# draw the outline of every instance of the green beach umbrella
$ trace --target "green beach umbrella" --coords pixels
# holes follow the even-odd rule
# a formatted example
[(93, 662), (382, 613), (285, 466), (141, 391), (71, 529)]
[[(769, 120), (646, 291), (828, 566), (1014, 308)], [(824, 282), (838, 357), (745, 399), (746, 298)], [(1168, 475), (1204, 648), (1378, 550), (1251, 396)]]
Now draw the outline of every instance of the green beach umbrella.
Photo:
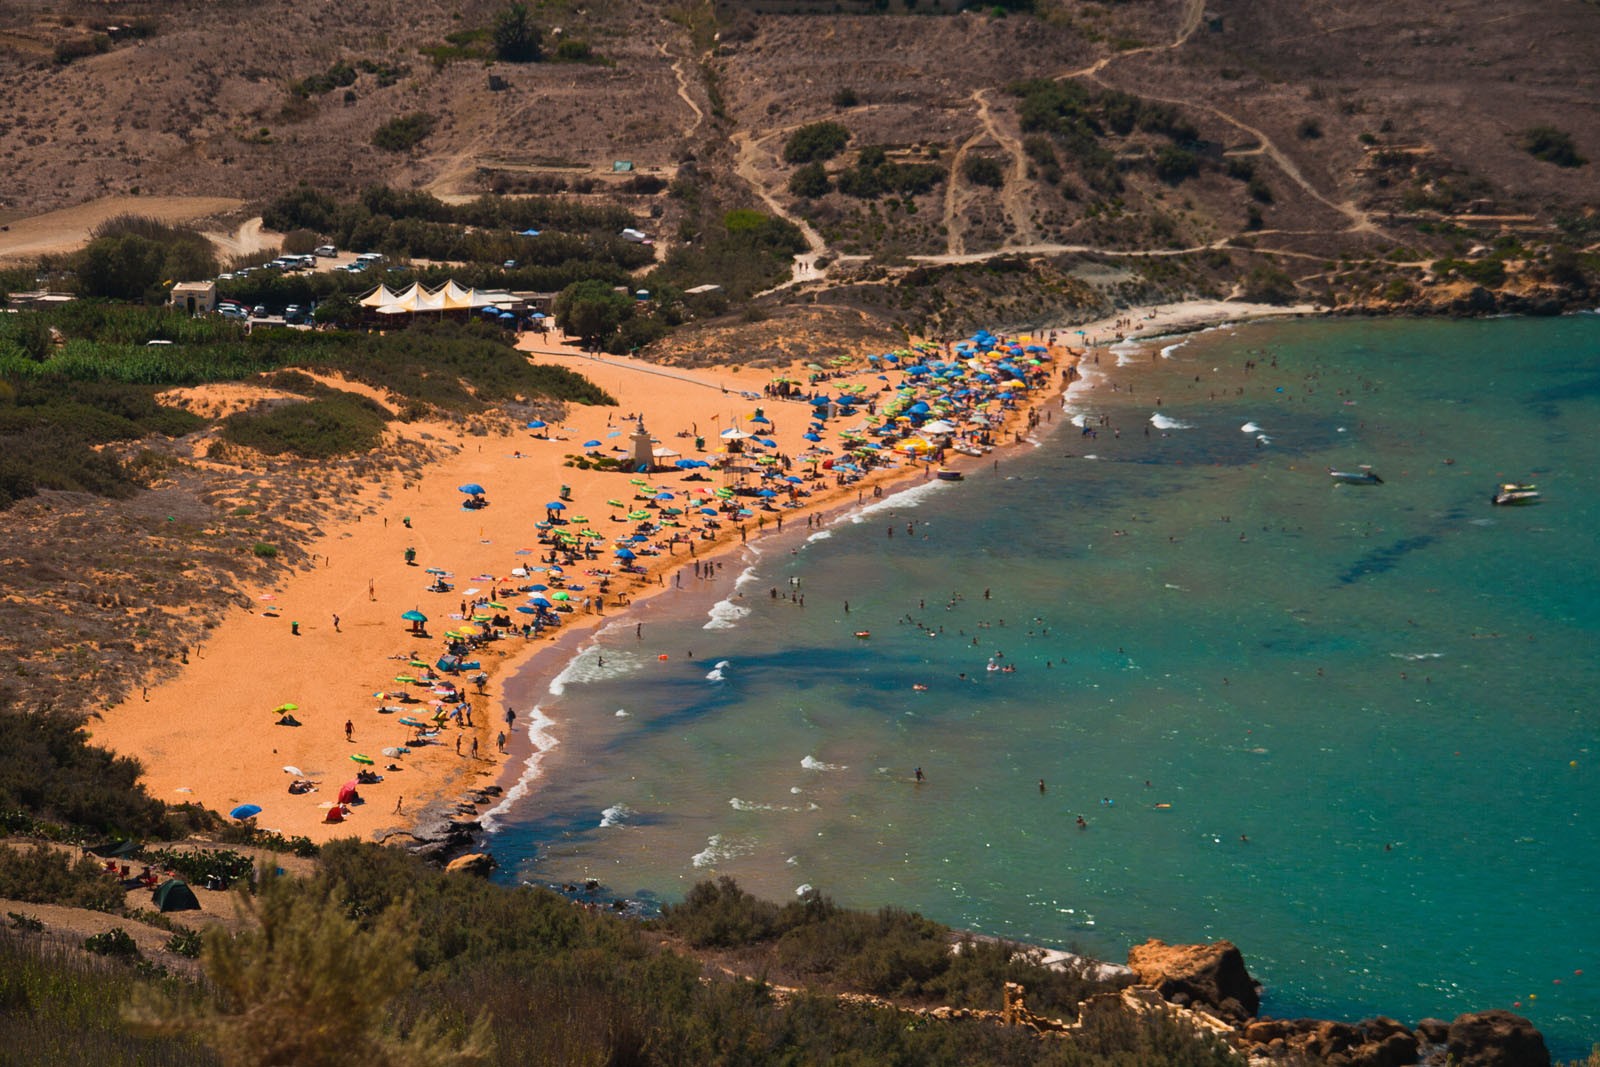
[(372, 758), (356, 752), (349, 757), (353, 761), (365, 765), (372, 765), (376, 762)]

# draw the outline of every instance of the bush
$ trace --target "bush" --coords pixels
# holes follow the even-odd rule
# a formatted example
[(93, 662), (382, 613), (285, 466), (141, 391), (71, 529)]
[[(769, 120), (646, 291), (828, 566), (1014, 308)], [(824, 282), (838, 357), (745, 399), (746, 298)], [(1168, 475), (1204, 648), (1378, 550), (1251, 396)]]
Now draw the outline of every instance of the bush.
[(372, 145), (387, 151), (406, 151), (421, 143), (433, 130), (437, 121), (434, 115), (423, 112), (416, 112), (390, 120), (373, 133)]
[(116, 913), (122, 912), (125, 902), (125, 895), (120, 883), (106, 874), (95, 860), (83, 856), (74, 862), (65, 851), (41, 843), (24, 848), (0, 848), (0, 897), (29, 903), (52, 904)]
[(198, 931), (185, 927), (179, 927), (172, 934), (165, 946), (168, 951), (183, 957), (193, 959), (199, 958), (202, 946), (202, 937)]
[(148, 851), (145, 858), (153, 865), (173, 870), (184, 880), (196, 885), (205, 885), (213, 879), (221, 882), (225, 887), (242, 880), (249, 881), (254, 873), (254, 864), (252, 858), (232, 850), (192, 849), (164, 849)]
[(1573, 168), (1585, 165), (1588, 159), (1579, 154), (1570, 134), (1549, 125), (1537, 125), (1523, 132), (1521, 139), (1521, 147), (1537, 159), (1562, 167)]
[(1005, 176), (1000, 163), (991, 157), (970, 154), (963, 165), (963, 174), (967, 180), (977, 185), (998, 188), (1004, 186)]
[(824, 121), (803, 126), (791, 134), (784, 147), (783, 159), (790, 164), (800, 164), (825, 161), (834, 158), (845, 148), (851, 137), (849, 131), (839, 123)]
[(253, 555), (259, 558), (268, 559), (276, 558), (279, 550), (276, 546), (268, 543), (258, 542), (253, 546), (252, 551)]
[(1275, 304), (1285, 304), (1292, 303), (1298, 295), (1295, 284), (1287, 273), (1277, 268), (1266, 266), (1260, 266), (1255, 268), (1245, 280), (1244, 287), (1244, 294), (1247, 300)]
[(849, 108), (857, 106), (859, 102), (858, 94), (850, 87), (839, 87), (832, 96), (831, 101), (834, 106), (840, 108)]
[(1157, 151), (1154, 163), (1155, 174), (1159, 179), (1168, 184), (1176, 185), (1188, 178), (1196, 176), (1200, 171), (1199, 159), (1194, 153), (1173, 145), (1165, 145)]
[(116, 958), (131, 959), (139, 958), (141, 954), (133, 938), (121, 927), (115, 927), (110, 930), (85, 938), (84, 948), (91, 952)]
[(289, 401), (271, 404), (264, 410), (235, 413), (221, 421), (221, 437), (231, 443), (252, 448), (269, 455), (291, 453), (308, 458), (319, 459), (373, 450), (380, 443), (387, 416), (383, 408), (367, 398), (344, 392), (301, 401)]
[(1320, 138), (1323, 134), (1320, 122), (1314, 118), (1305, 118), (1296, 127), (1297, 136), (1304, 140), (1311, 140)]
[(542, 56), (540, 31), (532, 22), (527, 6), (519, 2), (510, 5), (497, 14), (491, 36), (495, 55), (501, 62), (526, 63), (539, 61)]
[[(0, 710), (0, 749), (7, 757), (0, 761), (0, 811), (23, 811), (34, 817), (55, 821), (100, 837), (152, 836), (165, 828), (164, 808), (138, 783), (142, 768), (136, 760), (91, 745), (78, 720), (62, 712), (48, 711), (25, 714), (11, 710)], [(0, 896), (15, 896), (0, 889)]]
[(789, 190), (792, 195), (806, 199), (813, 199), (826, 195), (832, 186), (824, 165), (818, 161), (804, 165), (797, 169), (790, 179)]
[(599, 57), (594, 54), (590, 45), (585, 41), (569, 38), (563, 38), (557, 45), (554, 58), (558, 61), (567, 62), (587, 63), (597, 61)]
[(696, 884), (689, 892), (681, 905), (664, 907), (662, 917), (666, 927), (694, 947), (740, 947), (773, 937), (778, 930), (779, 906), (758, 899), (738, 886), (732, 878), (725, 876), (715, 882), (707, 881)]

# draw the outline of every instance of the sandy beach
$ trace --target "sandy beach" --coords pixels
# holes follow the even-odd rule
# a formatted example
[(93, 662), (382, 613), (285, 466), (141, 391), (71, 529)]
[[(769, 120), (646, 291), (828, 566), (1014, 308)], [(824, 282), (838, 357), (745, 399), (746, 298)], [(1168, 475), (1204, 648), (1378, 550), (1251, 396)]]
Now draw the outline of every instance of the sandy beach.
[[(397, 424), (396, 433), (429, 439), (443, 458), (420, 474), (366, 489), (347, 522), (335, 522), (307, 549), (316, 564), (252, 592), (253, 608), (229, 610), (178, 675), (106, 710), (91, 728), (97, 742), (142, 760), (150, 792), (168, 803), (198, 802), (224, 814), (241, 804), (260, 805), (259, 825), (289, 835), (383, 837), (406, 830), (426, 808), (452, 807), (467, 791), (500, 782), (510, 760), (520, 769), (532, 754), (524, 706), (507, 732), (504, 683), (536, 654), (553, 674), (583, 635), (669, 585), (672, 572), (821, 511), (852, 505), (863, 494), (932, 476), (931, 463), (897, 453), (896, 465), (841, 486), (834, 471), (800, 481), (788, 506), (719, 517), (720, 529), (694, 532), (700, 507), (717, 505), (722, 472), (671, 468), (648, 477), (648, 490), (672, 492), (682, 526), (657, 530), (641, 547), (637, 574), (623, 574), (612, 540), (635, 531), (646, 494), (638, 476), (567, 465), (587, 452), (622, 457), (640, 417), (661, 450), (715, 462), (723, 431), (736, 428), (774, 442), (767, 454), (798, 458), (817, 447), (843, 458), (842, 432), (861, 420), (836, 416), (810, 441), (811, 409), (803, 400), (766, 398), (762, 389), (779, 376), (795, 379), (809, 397), (809, 368), (668, 368), (613, 355), (596, 358), (530, 334), (522, 344), (533, 359), (561, 364), (587, 376), (617, 399), (614, 407), (573, 407), (551, 426), (477, 438), (443, 424)], [(1017, 441), (1032, 415), (1059, 398), (1071, 360), (1064, 346), (1154, 335), (1259, 316), (1310, 311), (1206, 301), (1128, 312), (1126, 318), (1056, 328), (1058, 342), (1033, 387), (990, 432), (996, 445)], [(413, 662), (432, 665), (474, 601), (500, 598), (499, 616), (524, 603), (534, 582), (570, 596), (559, 628), (491, 641), (469, 653), (488, 680), (475, 684), (475, 670), (449, 677), (471, 705), (471, 725), (450, 718), (433, 730), (436, 694)], [(561, 499), (566, 529), (597, 531), (598, 558), (572, 564), (553, 582), (537, 525)], [(856, 358), (817, 386), (831, 393), (860, 385), (870, 397), (887, 385), (886, 367)], [(341, 789), (366, 765), (383, 780), (358, 786), (362, 799), (340, 823), (326, 821)], [(458, 485), (483, 486), (489, 507), (469, 511)], [(411, 610), (427, 616), (422, 636), (400, 617)], [(445, 572), (448, 592), (430, 592), (431, 569)], [(427, 743), (415, 744), (420, 731), (399, 719), (429, 723)], [(299, 726), (281, 725), (276, 709), (287, 704)], [(809, 475), (816, 464), (795, 461), (789, 473)], [(290, 793), (295, 780), (314, 783), (310, 792)], [(949, 466), (986, 461), (956, 455)], [(1049, 331), (1017, 339), (1043, 344)]]

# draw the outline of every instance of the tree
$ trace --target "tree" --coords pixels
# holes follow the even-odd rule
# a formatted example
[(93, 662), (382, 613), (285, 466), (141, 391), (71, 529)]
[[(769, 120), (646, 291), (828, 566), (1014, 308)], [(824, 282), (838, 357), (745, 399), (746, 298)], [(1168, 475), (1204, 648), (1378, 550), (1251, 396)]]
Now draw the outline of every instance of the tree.
[(633, 301), (627, 294), (618, 292), (605, 281), (591, 279), (571, 284), (556, 297), (553, 308), (557, 322), (567, 333), (579, 335), (587, 344), (601, 344), (617, 331), (623, 320), (633, 312)]
[(258, 897), (238, 897), (247, 928), (232, 937), (216, 925), (206, 930), (202, 958), (212, 995), (203, 1002), (176, 1003), (147, 988), (126, 1013), (135, 1027), (160, 1034), (193, 1033), (217, 1051), (225, 1067), (314, 1064), (324, 1067), (367, 1067), (372, 1064), (425, 1066), (486, 1063), (491, 1041), (486, 1017), (481, 1017), (458, 1039), (451, 1039), (434, 1019), (422, 1018), (403, 1036), (390, 1026), (391, 1011), (418, 975), (412, 959), (416, 938), (402, 904), (387, 908), (366, 931), (344, 915), (336, 893), (321, 899), (280, 879), (269, 879)]
[(806, 125), (796, 130), (785, 143), (783, 159), (791, 164), (826, 161), (838, 155), (850, 140), (851, 133), (839, 123), (824, 121)]
[(540, 30), (532, 23), (529, 11), (525, 4), (519, 2), (511, 4), (496, 16), (492, 37), (496, 57), (504, 62), (523, 63), (539, 61), (542, 57)]
[(140, 298), (163, 280), (163, 267), (166, 261), (166, 249), (156, 241), (134, 233), (96, 238), (83, 251), (78, 271), (80, 286), (85, 295), (132, 300)]
[(826, 195), (831, 186), (827, 171), (821, 162), (813, 162), (798, 168), (792, 176), (788, 186), (791, 194), (801, 198), (813, 199)]
[(963, 165), (963, 175), (973, 184), (999, 188), (1004, 185), (1005, 175), (1001, 165), (994, 159), (986, 156), (972, 155), (967, 158)]

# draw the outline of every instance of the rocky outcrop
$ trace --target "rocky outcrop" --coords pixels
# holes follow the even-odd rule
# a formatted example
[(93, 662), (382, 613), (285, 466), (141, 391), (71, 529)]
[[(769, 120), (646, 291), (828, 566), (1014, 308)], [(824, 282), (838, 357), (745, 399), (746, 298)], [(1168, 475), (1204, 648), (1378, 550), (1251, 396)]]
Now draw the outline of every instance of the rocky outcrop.
[(1344, 1067), (1404, 1067), (1418, 1062), (1420, 1047), (1418, 1037), (1394, 1019), (1380, 1018), (1353, 1024), (1312, 1019), (1256, 1021), (1237, 1031), (1236, 1043), (1254, 1057), (1334, 1064)]
[(1542, 1036), (1529, 1020), (1507, 1011), (1497, 1009), (1458, 1016), (1449, 1026), (1446, 1044), (1451, 1063), (1464, 1067), (1549, 1067), (1551, 1058)]
[(1260, 1002), (1259, 987), (1247, 972), (1241, 952), (1230, 942), (1222, 941), (1207, 945), (1172, 945), (1153, 939), (1130, 950), (1128, 964), (1140, 984), (1152, 987), (1166, 1000), (1184, 1006), (1198, 1007), (1236, 1023), (1247, 1021), (1257, 1014)]
[(446, 873), (456, 873), (486, 877), (495, 869), (496, 863), (492, 857), (483, 853), (469, 853), (452, 859), (445, 867)]

